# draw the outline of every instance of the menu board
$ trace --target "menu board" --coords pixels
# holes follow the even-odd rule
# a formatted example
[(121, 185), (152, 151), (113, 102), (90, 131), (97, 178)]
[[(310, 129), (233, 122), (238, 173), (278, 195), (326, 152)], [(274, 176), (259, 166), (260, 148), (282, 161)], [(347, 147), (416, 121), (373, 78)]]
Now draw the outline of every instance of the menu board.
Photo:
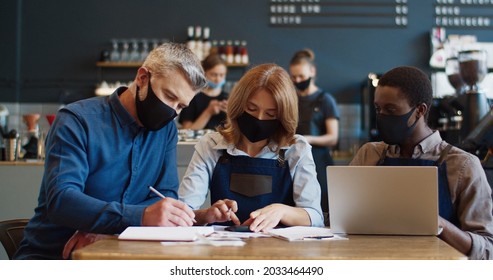
[(408, 24), (408, 0), (335, 0), (269, 0), (269, 16), (270, 26), (275, 27), (317, 27), (334, 28), (347, 27), (392, 28), (405, 28)]
[(436, 0), (434, 7), (434, 17), (436, 26), (459, 29), (489, 29), (493, 28), (493, 0)]

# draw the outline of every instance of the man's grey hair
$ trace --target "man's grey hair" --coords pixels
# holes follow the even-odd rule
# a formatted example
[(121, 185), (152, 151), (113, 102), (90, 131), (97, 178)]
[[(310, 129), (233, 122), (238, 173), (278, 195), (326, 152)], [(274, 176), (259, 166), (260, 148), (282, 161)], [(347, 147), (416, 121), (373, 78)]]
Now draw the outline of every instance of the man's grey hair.
[(142, 66), (149, 70), (152, 74), (166, 76), (170, 73), (177, 71), (181, 72), (185, 77), (194, 91), (199, 91), (206, 86), (207, 83), (203, 69), (200, 61), (197, 57), (186, 45), (182, 44), (169, 42), (160, 45), (151, 51)]

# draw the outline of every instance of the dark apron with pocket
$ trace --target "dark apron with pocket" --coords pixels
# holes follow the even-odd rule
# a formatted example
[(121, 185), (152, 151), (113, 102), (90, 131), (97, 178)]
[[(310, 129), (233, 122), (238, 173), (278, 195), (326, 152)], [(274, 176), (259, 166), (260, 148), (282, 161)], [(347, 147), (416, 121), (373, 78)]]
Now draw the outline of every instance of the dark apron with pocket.
[[(226, 199), (236, 200), (238, 207), (236, 214), (242, 223), (249, 218), (250, 213), (273, 203), (282, 203), (290, 206), (294, 206), (293, 193), (293, 184), (288, 164), (284, 159), (285, 150), (280, 151), (279, 159), (276, 160), (272, 159), (252, 158), (247, 156), (231, 156), (224, 150), (215, 167), (210, 185), (211, 204), (214, 204), (217, 200)], [(224, 225), (231, 225), (233, 222), (221, 223)]]

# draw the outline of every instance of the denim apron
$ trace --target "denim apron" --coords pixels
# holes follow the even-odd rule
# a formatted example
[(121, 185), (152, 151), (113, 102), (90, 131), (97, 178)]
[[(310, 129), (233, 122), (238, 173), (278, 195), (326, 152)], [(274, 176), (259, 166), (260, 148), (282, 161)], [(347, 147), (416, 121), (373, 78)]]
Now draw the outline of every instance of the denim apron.
[(439, 187), (438, 191), (439, 195), (439, 215), (443, 218), (447, 220), (457, 226), (459, 225), (457, 215), (452, 203), (448, 182), (446, 165), (445, 158), (452, 147), (453, 146), (449, 145), (441, 152), (439, 159), (437, 161), (420, 159), (392, 158), (386, 157), (389, 147), (385, 149), (377, 165), (388, 166), (437, 166), (438, 170), (438, 175)]
[[(300, 116), (300, 121), (297, 129), (297, 133), (303, 135), (312, 135), (319, 136), (326, 133), (326, 126), (323, 113), (320, 108), (325, 91), (321, 91), (316, 98), (316, 101), (309, 103), (309, 109), (310, 115)], [(330, 148), (326, 146), (318, 146), (312, 145), (312, 154), (316, 166), (317, 178), (321, 188), (321, 203), (322, 211), (328, 213), (328, 196), (327, 185), (326, 166), (335, 164), (330, 153)]]
[[(280, 150), (279, 156), (278, 160), (272, 159), (253, 158), (246, 156), (231, 156), (224, 150), (214, 169), (210, 186), (211, 204), (215, 203), (217, 200), (226, 199), (236, 200), (238, 207), (236, 214), (242, 223), (250, 217), (250, 213), (273, 203), (281, 203), (291, 206), (295, 206), (293, 198), (293, 184), (288, 164), (284, 158), (285, 150)], [(222, 223), (224, 225), (232, 225), (232, 222)]]

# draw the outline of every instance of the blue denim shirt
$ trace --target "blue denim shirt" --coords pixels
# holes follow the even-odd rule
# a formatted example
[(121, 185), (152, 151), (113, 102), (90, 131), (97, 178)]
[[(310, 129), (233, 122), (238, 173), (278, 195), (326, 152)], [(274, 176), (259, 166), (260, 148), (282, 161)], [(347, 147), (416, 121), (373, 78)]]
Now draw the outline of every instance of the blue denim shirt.
[(109, 97), (96, 97), (70, 104), (59, 111), (46, 139), (46, 154), (45, 169), (34, 217), (30, 221), (25, 231), (25, 236), (15, 258), (60, 259), (64, 245), (76, 230), (95, 233), (118, 234), (127, 227), (141, 225), (144, 208), (160, 199), (147, 189), (150, 184), (166, 196), (176, 198), (179, 184), (176, 159), (177, 130), (174, 121), (158, 131), (149, 131), (139, 126), (136, 121), (121, 104), (118, 97), (126, 88), (120, 88)]

